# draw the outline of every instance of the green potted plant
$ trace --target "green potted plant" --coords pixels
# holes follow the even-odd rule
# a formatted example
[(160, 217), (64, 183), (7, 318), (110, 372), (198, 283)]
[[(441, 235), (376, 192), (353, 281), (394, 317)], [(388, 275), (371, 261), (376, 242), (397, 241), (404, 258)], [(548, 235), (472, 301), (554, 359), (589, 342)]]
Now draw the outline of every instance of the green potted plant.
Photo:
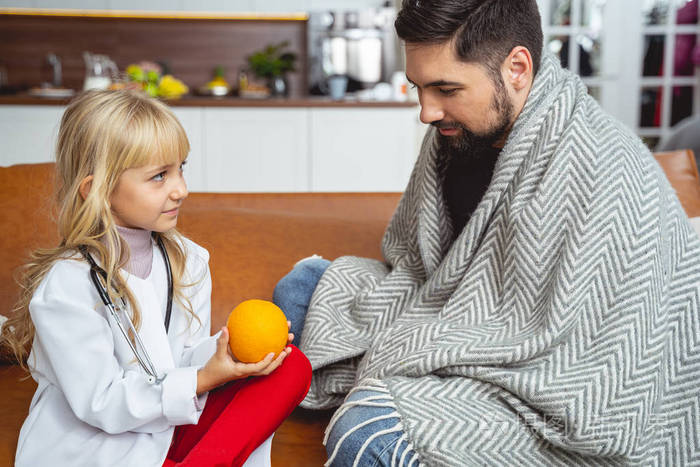
[(247, 57), (248, 67), (256, 76), (267, 81), (268, 86), (272, 95), (279, 96), (287, 96), (289, 92), (288, 86), (286, 78), (286, 73), (295, 71), (295, 62), (298, 56), (294, 53), (286, 50), (289, 45), (289, 41), (285, 41), (278, 44), (271, 44), (266, 46), (262, 49), (253, 53)]

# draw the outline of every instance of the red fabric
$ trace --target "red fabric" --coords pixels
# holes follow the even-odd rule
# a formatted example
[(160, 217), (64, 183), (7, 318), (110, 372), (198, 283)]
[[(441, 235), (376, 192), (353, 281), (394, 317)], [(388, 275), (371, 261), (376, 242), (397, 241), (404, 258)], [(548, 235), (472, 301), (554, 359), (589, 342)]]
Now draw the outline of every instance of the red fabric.
[(311, 366), (307, 358), (298, 348), (292, 346), (292, 351), (285, 359), (281, 366), (268, 376), (250, 378), (229, 383), (210, 392), (203, 412), (197, 425), (183, 425), (176, 428), (173, 441), (164, 466), (241, 466), (251, 453), (275, 431), (304, 398), (310, 386), (311, 378)]

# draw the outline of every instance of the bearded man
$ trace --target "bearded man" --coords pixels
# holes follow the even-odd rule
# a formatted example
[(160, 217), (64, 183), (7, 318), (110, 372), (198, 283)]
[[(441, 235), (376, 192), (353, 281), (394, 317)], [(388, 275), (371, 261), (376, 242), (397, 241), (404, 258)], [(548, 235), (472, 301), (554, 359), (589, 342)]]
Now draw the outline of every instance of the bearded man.
[(397, 33), (405, 42), (407, 79), (417, 88), (423, 122), (431, 124), (410, 180), (382, 241), (384, 262), (353, 257), (302, 260), (277, 286), (273, 299), (295, 320), (306, 314), (300, 345), (315, 369), (311, 389), (302, 405), (311, 408), (339, 407), (329, 425), (325, 442), (331, 465), (577, 465), (600, 464), (687, 465), (700, 463), (698, 428), (700, 421), (700, 242), (659, 166), (637, 136), (602, 111), (578, 77), (560, 67), (557, 59), (542, 52), (542, 33), (536, 0), (405, 0), (396, 22)]

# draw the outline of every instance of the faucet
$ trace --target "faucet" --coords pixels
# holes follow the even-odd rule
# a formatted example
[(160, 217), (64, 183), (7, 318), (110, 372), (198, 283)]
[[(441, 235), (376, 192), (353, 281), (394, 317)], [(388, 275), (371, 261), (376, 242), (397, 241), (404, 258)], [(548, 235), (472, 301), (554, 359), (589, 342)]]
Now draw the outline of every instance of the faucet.
[(59, 57), (54, 53), (50, 53), (46, 55), (46, 59), (52, 68), (53, 76), (53, 81), (52, 83), (54, 87), (60, 87), (62, 83), (62, 70), (61, 61)]

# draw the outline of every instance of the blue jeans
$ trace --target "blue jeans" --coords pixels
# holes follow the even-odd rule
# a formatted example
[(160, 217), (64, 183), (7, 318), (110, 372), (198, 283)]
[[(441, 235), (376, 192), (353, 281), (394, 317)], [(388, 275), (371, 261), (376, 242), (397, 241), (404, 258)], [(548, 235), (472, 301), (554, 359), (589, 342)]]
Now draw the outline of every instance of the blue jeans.
[(368, 389), (361, 389), (351, 393), (337, 411), (332, 420), (325, 444), (331, 466), (341, 467), (357, 465), (362, 467), (403, 466), (419, 465), (419, 458), (410, 443), (401, 423), (391, 395), (385, 392)]
[[(391, 395), (384, 391), (362, 388), (351, 393), (337, 411), (331, 422), (325, 445), (332, 466), (350, 466), (354, 464), (364, 467), (397, 465), (402, 466), (418, 465), (418, 457), (409, 442), (393, 403)], [(295, 334), (293, 344), (298, 345), (302, 332), (309, 303), (318, 282), (330, 263), (327, 259), (305, 259), (299, 263), (285, 276), (278, 282), (273, 293), (273, 302), (281, 308), (291, 323), (291, 332)]]

